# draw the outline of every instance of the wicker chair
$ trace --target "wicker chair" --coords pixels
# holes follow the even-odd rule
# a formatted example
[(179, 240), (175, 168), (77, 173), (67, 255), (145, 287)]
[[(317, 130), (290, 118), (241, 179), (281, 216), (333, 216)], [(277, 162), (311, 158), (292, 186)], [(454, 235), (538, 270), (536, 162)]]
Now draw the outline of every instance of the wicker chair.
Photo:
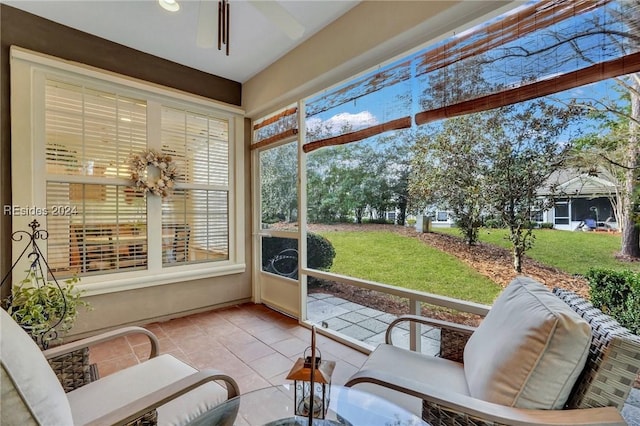
[[(170, 355), (158, 355), (158, 340), (150, 331), (139, 327), (128, 327), (63, 345), (41, 352), (35, 343), (5, 311), (0, 309), (0, 385), (1, 397), (0, 424), (87, 425), (124, 425), (185, 424), (223, 401), (239, 394), (238, 386), (232, 378), (216, 370), (206, 370), (198, 371)], [(66, 393), (47, 360), (58, 359), (64, 354), (132, 333), (142, 333), (149, 337), (151, 344), (150, 359), (134, 366), (127, 368)], [(66, 387), (79, 381), (72, 371), (69, 380), (63, 380)], [(87, 377), (86, 373), (80, 373), (80, 381)]]
[[(386, 344), (381, 344), (372, 354), (361, 370), (350, 378), (346, 385), (363, 387), (371, 391), (397, 397), (398, 393), (422, 399), (422, 418), (433, 426), (446, 425), (493, 425), (626, 425), (620, 413), (640, 369), (640, 337), (633, 334), (586, 301), (570, 291), (554, 289), (553, 294), (568, 305), (591, 326), (591, 341), (585, 365), (570, 393), (564, 409), (541, 410), (520, 408), (496, 404), (475, 398), (461, 392), (450, 391), (460, 384), (453, 383), (455, 374), (448, 375), (448, 368), (460, 368), (465, 345), (475, 329), (471, 327), (440, 321), (418, 316), (402, 316), (389, 325), (386, 336)], [(398, 348), (392, 348), (391, 332), (397, 325), (407, 321), (424, 324), (441, 330), (441, 355), (449, 360), (440, 359)], [(433, 381), (429, 383), (429, 374), (420, 374), (420, 363), (426, 357), (440, 364), (432, 371)], [(396, 359), (395, 363), (415, 363), (405, 375), (398, 374), (398, 366), (394, 366), (393, 353), (401, 354), (402, 360)], [(391, 350), (384, 361), (378, 355), (378, 363), (370, 362), (376, 352)]]

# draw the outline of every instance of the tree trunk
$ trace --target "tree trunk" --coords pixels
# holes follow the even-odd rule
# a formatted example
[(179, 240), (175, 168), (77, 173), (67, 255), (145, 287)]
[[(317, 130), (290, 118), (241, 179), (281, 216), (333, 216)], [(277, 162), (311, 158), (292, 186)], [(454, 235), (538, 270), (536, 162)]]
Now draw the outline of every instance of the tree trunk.
[(629, 90), (631, 105), (631, 118), (629, 126), (630, 133), (628, 143), (627, 160), (625, 176), (625, 188), (622, 200), (622, 209), (623, 213), (620, 224), (622, 232), (621, 255), (624, 257), (629, 257), (636, 258), (640, 257), (640, 230), (635, 222), (636, 190), (636, 177), (638, 173), (638, 158), (640, 151), (638, 131), (639, 133), (639, 128), (637, 120), (640, 118), (640, 77), (636, 74), (634, 77), (633, 90)]
[(406, 217), (407, 203), (406, 199), (402, 198), (404, 199), (399, 203), (398, 209), (399, 207), (399, 211), (397, 219), (397, 224), (400, 225), (404, 226), (406, 222)]
[(638, 241), (640, 240), (640, 233), (636, 224), (631, 221), (627, 220), (627, 223), (624, 228), (622, 234), (622, 246), (621, 255), (625, 257), (640, 258), (640, 250)]
[(519, 252), (519, 250), (514, 250), (513, 253), (513, 263), (514, 269), (519, 275), (522, 271), (522, 253)]

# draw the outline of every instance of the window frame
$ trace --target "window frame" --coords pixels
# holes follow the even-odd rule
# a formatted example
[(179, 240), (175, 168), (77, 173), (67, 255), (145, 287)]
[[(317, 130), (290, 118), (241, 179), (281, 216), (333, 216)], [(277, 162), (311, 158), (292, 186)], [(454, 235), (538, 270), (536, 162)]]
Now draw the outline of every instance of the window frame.
[[(554, 217), (554, 225), (571, 225), (571, 201), (567, 199), (556, 200), (553, 211)], [(559, 216), (557, 213), (560, 206), (567, 209), (567, 216)]]
[[(144, 99), (147, 103), (147, 130), (148, 148), (160, 149), (160, 108), (164, 106), (185, 110), (229, 121), (228, 227), (229, 260), (162, 267), (162, 237), (160, 232), (148, 232), (148, 269), (84, 276), (76, 287), (87, 290), (87, 296), (245, 272), (244, 225), (244, 111), (240, 108), (136, 79), (12, 46), (10, 52), (12, 94), (27, 94), (11, 97), (12, 163), (12, 208), (30, 208), (27, 215), (12, 214), (13, 231), (29, 229), (28, 224), (35, 218), (40, 224), (41, 229), (47, 229), (47, 218), (42, 211), (46, 204), (46, 182), (52, 178), (46, 172), (44, 125), (44, 87), (47, 78), (86, 85), (94, 89), (116, 91), (120, 94)], [(161, 229), (161, 197), (147, 197), (147, 227)], [(16, 262), (22, 251), (24, 242), (14, 242), (11, 259)], [(16, 270), (28, 270), (27, 259), (22, 259)], [(110, 184), (126, 183), (127, 179), (109, 179)], [(40, 242), (41, 249), (46, 253), (46, 240)], [(22, 278), (21, 274), (14, 274), (14, 283)]]

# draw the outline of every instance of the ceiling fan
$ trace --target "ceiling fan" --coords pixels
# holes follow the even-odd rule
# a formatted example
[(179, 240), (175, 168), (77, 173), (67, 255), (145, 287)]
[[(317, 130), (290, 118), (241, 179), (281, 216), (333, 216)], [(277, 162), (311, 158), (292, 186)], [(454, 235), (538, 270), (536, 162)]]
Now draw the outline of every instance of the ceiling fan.
[[(197, 31), (197, 46), (204, 48), (213, 48), (217, 39), (219, 51), (226, 44), (226, 54), (229, 55), (229, 20), (230, 6), (228, 0), (221, 0), (217, 1), (209, 0), (200, 0)], [(296, 40), (302, 37), (305, 31), (304, 26), (297, 21), (295, 17), (288, 12), (281, 4), (274, 0), (246, 0), (291, 39)]]

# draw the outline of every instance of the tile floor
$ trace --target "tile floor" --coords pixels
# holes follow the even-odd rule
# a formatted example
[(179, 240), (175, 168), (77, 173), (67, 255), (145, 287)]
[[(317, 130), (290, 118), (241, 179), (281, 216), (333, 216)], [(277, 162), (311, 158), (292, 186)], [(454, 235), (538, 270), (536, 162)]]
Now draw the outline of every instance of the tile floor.
[[(301, 356), (310, 343), (311, 331), (299, 325), (297, 321), (261, 305), (245, 304), (239, 306), (197, 314), (164, 322), (151, 323), (145, 327), (155, 333), (159, 340), (161, 353), (169, 353), (198, 369), (215, 368), (232, 376), (238, 383), (242, 393), (269, 386), (288, 382), (285, 378), (296, 359)], [(124, 337), (92, 347), (90, 353), (91, 362), (96, 363), (101, 377), (148, 359), (150, 345), (147, 338), (141, 335)], [(317, 343), (324, 359), (337, 361), (332, 380), (335, 384), (344, 384), (349, 377), (358, 370), (367, 358), (365, 354), (318, 334)]]

